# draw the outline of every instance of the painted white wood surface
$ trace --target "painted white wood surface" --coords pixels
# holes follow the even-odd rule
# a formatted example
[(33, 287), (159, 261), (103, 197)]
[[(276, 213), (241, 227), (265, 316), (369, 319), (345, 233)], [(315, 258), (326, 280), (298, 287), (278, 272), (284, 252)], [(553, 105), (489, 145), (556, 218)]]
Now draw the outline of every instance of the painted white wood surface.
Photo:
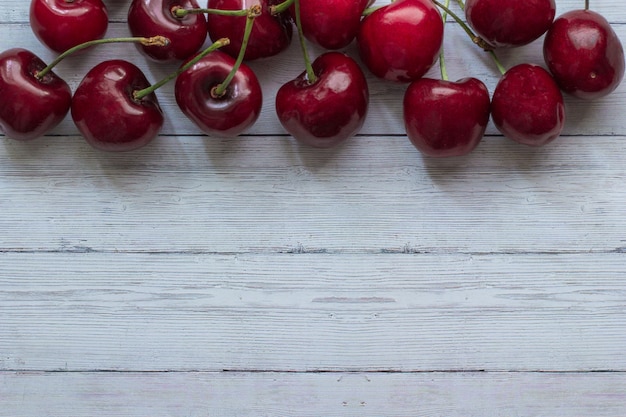
[[(400, 112), (404, 87), (370, 78), (371, 110), (363, 132), (336, 150), (322, 151), (299, 147), (283, 132), (273, 112), (273, 96), (281, 83), (301, 72), (301, 59), (295, 42), (287, 52), (271, 60), (252, 64), (264, 86), (263, 116), (247, 135), (231, 140), (201, 136), (176, 108), (171, 84), (157, 93), (167, 116), (162, 135), (142, 151), (113, 155), (95, 151), (84, 143), (68, 118), (46, 138), (25, 144), (0, 138), (0, 414), (6, 416), (521, 416), (626, 416), (626, 150), (625, 85), (612, 95), (591, 104), (567, 98), (568, 121), (563, 137), (540, 151), (512, 144), (490, 126), (483, 144), (469, 157), (441, 161), (422, 158), (403, 135)], [(450, 22), (445, 38), (450, 78), (472, 75), (484, 80), (492, 92), (499, 76), (486, 55), (471, 46), (459, 28)], [(98, 48), (59, 65), (58, 71), (74, 88), (89, 68), (105, 58), (122, 57), (139, 64), (154, 82), (176, 68), (146, 62), (129, 44)], [(28, 2), (0, 1), (0, 50), (22, 45), (48, 60), (53, 56), (35, 41), (27, 22)], [(591, 1), (591, 7), (607, 16), (624, 42), (626, 38), (626, 9), (619, 1)], [(542, 62), (539, 42), (500, 56), (507, 67), (524, 61)], [(111, 16), (110, 36), (126, 34), (126, 1), (108, 2)], [(582, 1), (557, 1), (559, 13), (581, 6)]]

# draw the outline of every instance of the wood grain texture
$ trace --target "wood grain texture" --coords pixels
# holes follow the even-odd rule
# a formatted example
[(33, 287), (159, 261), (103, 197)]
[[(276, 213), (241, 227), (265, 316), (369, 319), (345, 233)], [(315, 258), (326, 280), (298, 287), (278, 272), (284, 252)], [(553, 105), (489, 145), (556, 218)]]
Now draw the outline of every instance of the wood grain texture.
[(316, 417), (322, 416), (389, 417), (475, 417), (496, 416), (519, 417), (566, 416), (622, 417), (626, 411), (626, 379), (620, 374), (584, 374), (455, 373), (402, 374), (356, 373), (291, 374), (279, 373), (69, 373), (20, 373), (0, 372), (0, 386), (6, 390), (0, 417), (14, 417), (10, 410), (18, 410), (21, 417), (66, 417), (69, 413), (74, 417), (110, 416), (121, 417), (168, 417), (172, 416), (203, 417), (207, 416), (220, 417)]
[[(82, 140), (69, 117), (47, 137), (24, 144), (0, 137), (0, 417), (83, 416), (299, 416), (380, 416), (513, 417), (566, 416), (623, 417), (626, 413), (626, 155), (625, 84), (609, 97), (590, 103), (566, 97), (567, 122), (563, 137), (543, 149), (530, 149), (505, 140), (490, 123), (483, 143), (468, 157), (443, 160), (423, 159), (407, 140), (401, 120), (401, 100), (405, 87), (369, 77), (371, 109), (362, 132), (337, 149), (322, 151), (301, 147), (281, 129), (273, 109), (274, 95), (281, 84), (303, 70), (297, 42), (278, 57), (251, 64), (265, 89), (262, 118), (249, 132), (235, 140), (202, 136), (176, 107), (171, 83), (157, 93), (167, 118), (160, 136), (145, 149), (121, 155), (95, 151)], [(486, 54), (472, 46), (462, 31), (451, 22), (446, 25), (445, 47), (450, 78), (479, 77), (493, 91), (499, 75)], [(148, 62), (130, 45), (108, 45), (69, 59), (56, 69), (74, 89), (88, 70), (103, 59), (122, 58), (136, 62), (154, 82), (177, 68)], [(49, 62), (54, 55), (37, 43), (28, 25), (28, 2), (0, 1), (0, 49), (27, 47)], [(622, 40), (626, 39), (626, 10), (620, 1), (591, 1), (591, 8), (605, 14)], [(498, 53), (506, 67), (527, 61), (542, 63), (540, 41), (522, 48)], [(128, 35), (125, 19), (128, 1), (111, 0), (109, 36)], [(582, 7), (582, 0), (557, 0), (558, 13)], [(358, 59), (354, 44), (345, 51)]]

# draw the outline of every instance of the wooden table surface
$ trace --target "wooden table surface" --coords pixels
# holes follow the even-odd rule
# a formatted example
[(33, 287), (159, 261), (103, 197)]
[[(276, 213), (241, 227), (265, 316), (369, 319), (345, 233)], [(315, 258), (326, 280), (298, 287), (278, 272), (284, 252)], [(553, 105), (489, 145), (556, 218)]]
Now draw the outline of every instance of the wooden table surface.
[[(463, 416), (626, 416), (626, 83), (610, 96), (591, 103), (566, 97), (567, 123), (562, 137), (543, 149), (530, 149), (503, 138), (491, 124), (481, 145), (468, 157), (443, 160), (424, 159), (410, 144), (402, 128), (401, 105), (405, 87), (368, 77), (371, 95), (370, 113), (361, 133), (336, 149), (323, 151), (298, 146), (282, 129), (272, 109), (276, 89), (303, 69), (297, 42), (276, 58), (252, 63), (265, 91), (261, 120), (246, 134), (236, 139), (203, 137), (176, 107), (170, 83), (157, 93), (167, 117), (161, 136), (143, 150), (119, 154), (99, 153), (85, 143), (68, 117), (47, 137), (26, 143), (0, 138), (0, 417), (82, 416), (190, 417), (219, 416)], [(450, 78), (479, 77), (493, 90), (499, 74), (487, 55), (470, 43), (456, 23), (446, 24), (445, 48)], [(177, 68), (148, 62), (130, 45), (107, 45), (67, 60), (56, 69), (74, 89), (88, 69), (106, 58), (125, 58), (138, 64), (154, 82)], [(54, 55), (37, 42), (28, 24), (28, 2), (1, 0), (0, 49), (25, 46), (49, 62)], [(626, 39), (626, 9), (620, 1), (591, 0), (591, 7), (610, 19), (623, 43)], [(543, 63), (540, 42), (500, 54), (506, 68), (524, 62)], [(109, 36), (126, 35), (127, 0), (109, 0)], [(583, 0), (557, 0), (557, 14), (582, 6)], [(354, 44), (345, 51), (356, 57)]]

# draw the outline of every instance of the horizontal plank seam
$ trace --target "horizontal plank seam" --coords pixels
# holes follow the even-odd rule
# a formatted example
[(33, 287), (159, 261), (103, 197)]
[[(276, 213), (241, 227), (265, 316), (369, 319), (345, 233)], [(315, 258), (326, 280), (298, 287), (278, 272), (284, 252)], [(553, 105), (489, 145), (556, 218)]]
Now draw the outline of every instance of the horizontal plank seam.
[(317, 248), (308, 249), (303, 247), (287, 248), (283, 250), (269, 251), (215, 251), (193, 250), (118, 250), (94, 249), (90, 247), (77, 246), (68, 248), (52, 249), (34, 249), (8, 248), (0, 249), (0, 254), (111, 254), (175, 256), (186, 255), (195, 256), (199, 255), (220, 256), (255, 255), (265, 256), (270, 255), (442, 255), (490, 256), (507, 255), (525, 256), (550, 255), (554, 256), (565, 255), (603, 254), (626, 254), (626, 247), (618, 247), (614, 249), (584, 250), (527, 251), (523, 250), (485, 251), (461, 251), (445, 249), (421, 249), (405, 247), (401, 248), (374, 248), (370, 250), (316, 249)]
[(77, 370), (55, 369), (57, 370), (19, 369), (0, 369), (0, 375), (4, 373), (39, 374), (87, 374), (91, 373), (114, 374), (135, 374), (139, 373), (154, 374), (267, 374), (358, 374), (366, 373), (371, 374), (544, 374), (548, 375), (591, 374), (626, 374), (626, 369), (601, 369), (579, 370), (518, 370), (458, 369), (407, 370), (391, 369), (386, 370), (374, 369), (349, 370), (333, 369), (293, 370), (269, 369), (225, 369), (220, 371), (216, 370), (189, 369), (177, 370), (133, 370), (99, 369)]

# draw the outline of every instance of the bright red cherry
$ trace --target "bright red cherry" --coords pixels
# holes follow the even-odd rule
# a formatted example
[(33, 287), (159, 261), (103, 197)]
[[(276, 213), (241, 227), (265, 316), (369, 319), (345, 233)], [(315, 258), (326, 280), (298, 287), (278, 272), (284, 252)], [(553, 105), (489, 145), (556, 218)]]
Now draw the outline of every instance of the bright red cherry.
[(554, 140), (560, 135), (565, 123), (565, 112), (562, 94), (555, 81), (548, 71), (537, 65), (529, 64), (520, 64), (510, 69), (502, 76), (495, 89), (492, 99), (492, 119), (496, 127), (507, 137), (517, 142), (531, 146), (542, 146)]
[[(224, 10), (248, 10), (255, 5), (262, 5), (261, 15), (255, 18), (254, 24), (245, 55), (245, 60), (252, 60), (277, 55), (288, 47), (292, 38), (293, 26), (286, 13), (280, 13), (276, 15), (272, 15), (269, 7), (281, 2), (277, 0), (208, 0), (208, 8)], [(209, 35), (212, 40), (223, 38), (229, 38), (231, 43), (220, 50), (236, 58), (241, 48), (246, 20), (246, 16), (226, 16), (214, 14), (209, 14), (207, 18)]]
[(429, 0), (396, 0), (396, 1), (373, 12), (363, 20), (357, 38), (358, 46), (361, 59), (373, 74), (384, 79), (401, 82), (410, 82), (423, 76), (436, 61), (443, 42), (443, 23), (441, 15), (435, 5)]
[[(326, 49), (335, 50), (343, 48), (350, 44), (355, 38), (359, 29), (363, 12), (368, 5), (370, 0), (300, 0), (300, 8), (302, 28), (305, 37), (310, 41)], [(295, 13), (292, 6), (292, 14)]]
[(63, 52), (72, 47), (85, 42), (103, 38), (107, 30), (108, 24), (108, 15), (106, 7), (101, 0), (32, 0), (30, 7), (30, 24), (34, 33), (40, 41), (52, 50), (59, 53)]
[(122, 60), (109, 60), (101, 63), (90, 70), (77, 87), (72, 100), (71, 114), (75, 124), (88, 143), (98, 149), (108, 151), (127, 151), (136, 149), (146, 145), (156, 137), (162, 126), (164, 119), (156, 95), (152, 93), (139, 100), (134, 97), (134, 92), (151, 86), (142, 71), (132, 63)]
[(239, 135), (255, 123), (260, 114), (263, 100), (261, 86), (255, 74), (247, 65), (243, 64), (239, 67), (234, 77), (222, 95), (217, 95), (215, 90), (226, 78), (235, 65), (235, 59), (220, 51), (214, 51), (193, 65), (178, 76), (175, 85), (175, 97), (178, 105), (182, 112), (188, 117), (204, 132), (210, 135), (231, 137)]
[(195, 54), (204, 44), (207, 34), (206, 17), (202, 14), (189, 14), (183, 17), (176, 17), (173, 13), (174, 8), (195, 9), (200, 8), (196, 0), (133, 0), (129, 8), (127, 23), (132, 35), (140, 37), (165, 36), (171, 42), (166, 46), (149, 46), (137, 45), (139, 50), (152, 59), (158, 61), (184, 60)]
[(625, 65), (624, 50), (621, 42), (613, 29), (605, 18), (596, 12), (589, 10), (573, 10), (562, 15), (555, 20), (553, 25), (546, 35), (543, 48), (545, 61), (561, 89), (574, 96), (585, 99), (596, 99), (607, 95), (616, 89), (624, 77)]
[(470, 153), (478, 145), (482, 138), (489, 120), (490, 110), (490, 96), (487, 88), (483, 82), (475, 78), (466, 78), (455, 82), (439, 80), (428, 78), (421, 78), (410, 84), (404, 96), (403, 113), (406, 131), (410, 140), (416, 148), (426, 155), (433, 157), (447, 157), (464, 155)]
[(0, 108), (0, 128), (8, 137), (18, 140), (30, 140), (42, 136), (61, 122), (69, 110), (71, 101), (71, 91), (67, 83), (52, 72), (49, 72), (40, 79), (35, 75), (46, 67), (45, 63), (30, 51), (19, 48), (14, 48), (0, 53), (0, 96), (3, 102)]
[(547, 31), (554, 20), (556, 9), (555, 0), (467, 0), (465, 4), (465, 13), (467, 21), (477, 34), (494, 47), (514, 47), (527, 44), (537, 39)]
[(306, 72), (284, 85), (278, 90), (275, 103), (277, 115), (282, 125), (296, 140), (313, 147), (324, 148), (332, 147), (344, 141), (357, 133), (364, 123), (369, 103), (369, 92), (365, 76), (357, 63), (347, 55), (337, 52), (327, 52), (316, 59), (312, 64), (313, 70), (317, 78), (314, 82), (309, 82)]

